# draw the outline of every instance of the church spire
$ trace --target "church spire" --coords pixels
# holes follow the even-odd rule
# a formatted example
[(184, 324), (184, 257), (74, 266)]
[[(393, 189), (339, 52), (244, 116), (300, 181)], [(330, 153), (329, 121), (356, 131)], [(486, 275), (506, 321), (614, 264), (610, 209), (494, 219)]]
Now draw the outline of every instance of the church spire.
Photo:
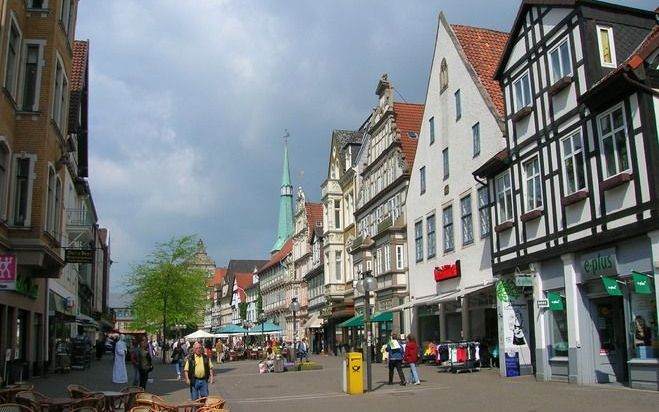
[(291, 182), (289, 166), (287, 141), (289, 136), (287, 129), (284, 135), (284, 157), (282, 179), (280, 195), (280, 205), (278, 227), (277, 239), (272, 248), (271, 253), (274, 253), (280, 250), (289, 237), (293, 235), (293, 190)]

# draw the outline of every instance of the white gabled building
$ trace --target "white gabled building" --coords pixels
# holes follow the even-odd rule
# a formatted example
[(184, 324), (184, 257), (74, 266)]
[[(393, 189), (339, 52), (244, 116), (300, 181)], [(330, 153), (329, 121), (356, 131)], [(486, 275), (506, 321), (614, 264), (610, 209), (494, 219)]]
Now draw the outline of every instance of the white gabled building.
[(423, 117), (414, 165), (407, 194), (407, 225), (410, 302), (396, 309), (408, 312), (412, 320), (412, 331), (421, 340), (441, 341), (471, 339), (497, 339), (496, 304), (490, 258), (490, 227), (488, 209), (487, 187), (474, 179), (470, 173), (505, 147), (502, 92), (492, 76), (509, 35), (486, 29), (449, 24), (444, 14), (440, 13)]

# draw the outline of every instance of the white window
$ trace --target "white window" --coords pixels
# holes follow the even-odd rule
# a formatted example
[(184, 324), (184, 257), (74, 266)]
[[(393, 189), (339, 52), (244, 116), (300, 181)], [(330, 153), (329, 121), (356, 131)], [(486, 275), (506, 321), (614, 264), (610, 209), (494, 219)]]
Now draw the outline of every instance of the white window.
[(461, 217), (462, 229), (462, 239), (463, 245), (473, 243), (473, 225), (472, 212), (471, 195), (468, 195), (460, 200)]
[(535, 156), (534, 158), (524, 163), (523, 167), (525, 183), (525, 201), (526, 211), (537, 209), (542, 207), (542, 183), (541, 179), (539, 157)]
[(487, 187), (482, 187), (478, 189), (478, 202), (479, 216), (480, 232), (481, 238), (485, 237), (489, 234), (490, 228), (489, 201), (489, 195)]
[(48, 7), (48, 0), (28, 0), (28, 8), (33, 9), (47, 9)]
[(569, 195), (575, 192), (586, 188), (585, 171), (585, 164), (582, 139), (581, 132), (579, 131), (561, 140), (565, 193)]
[(391, 255), (390, 250), (391, 246), (388, 244), (383, 247), (383, 267), (385, 272), (386, 272), (391, 270)]
[(614, 42), (613, 31), (611, 27), (597, 26), (597, 33), (598, 43), (601, 65), (605, 67), (611, 67), (615, 68), (617, 64), (616, 63), (615, 49)]
[(423, 260), (423, 232), (422, 221), (415, 222), (415, 241), (416, 261), (418, 262)]
[(63, 0), (61, 5), (60, 14), (60, 22), (65, 32), (71, 41), (73, 35), (72, 28), (74, 23), (75, 9), (75, 0)]
[(428, 216), (426, 220), (428, 238), (427, 236), (427, 254), (428, 258), (434, 257), (436, 254), (436, 223), (435, 214)]
[(396, 266), (397, 270), (401, 270), (404, 269), (404, 252), (403, 245), (396, 245)]
[(55, 76), (54, 94), (53, 101), (52, 118), (63, 135), (67, 133), (65, 128), (67, 111), (68, 87), (68, 80), (65, 73), (63, 64), (59, 56), (57, 56)]
[(333, 204), (334, 204), (334, 224), (335, 229), (340, 229), (341, 227), (341, 204), (340, 200), (334, 200)]
[(17, 155), (14, 161), (13, 205), (12, 212), (12, 221), (14, 226), (30, 226), (31, 222), (31, 215), (32, 193), (34, 173), (33, 170), (36, 159), (36, 155)]
[(477, 157), (480, 153), (481, 146), (480, 141), (480, 128), (479, 123), (476, 123), (472, 128), (472, 153), (473, 157)]
[(56, 176), (54, 168), (52, 166), (48, 168), (47, 195), (47, 205), (46, 212), (47, 216), (46, 221), (46, 231), (52, 234), (54, 232), (55, 222), (55, 196)]
[(443, 234), (444, 248), (444, 252), (448, 252), (453, 250), (454, 248), (453, 219), (452, 210), (452, 206), (447, 206), (443, 211)]
[(374, 257), (375, 263), (374, 274), (376, 275), (382, 273), (382, 250), (378, 248), (375, 252), (375, 259)]
[(498, 223), (509, 221), (513, 219), (512, 189), (510, 172), (506, 171), (495, 179), (495, 190), (497, 202), (497, 207)]
[(516, 81), (513, 83), (514, 99), (514, 112), (516, 112), (523, 108), (531, 105), (531, 96), (530, 77), (528, 71), (527, 71)]
[(19, 66), (18, 68), (22, 34), (15, 19), (13, 12), (11, 15), (6, 54), (6, 67), (4, 85), (9, 94), (15, 99), (17, 95), (16, 90)]
[(564, 77), (572, 75), (572, 68), (570, 56), (569, 43), (567, 39), (566, 39), (550, 52), (551, 70), (551, 76), (552, 84)]
[(22, 111), (39, 111), (39, 101), (41, 70), (41, 63), (43, 55), (43, 45), (37, 42), (27, 41), (23, 47), (22, 78), (22, 87), (20, 99), (20, 106)]
[(342, 252), (340, 251), (335, 251), (335, 259), (336, 257), (335, 264), (335, 280), (340, 281), (342, 277)]
[(630, 169), (626, 120), (622, 104), (618, 106), (598, 117), (598, 125), (601, 142), (606, 178), (610, 177)]
[(425, 166), (424, 166), (419, 169), (420, 182), (420, 194), (424, 194), (426, 190), (426, 181)]
[(443, 180), (447, 180), (448, 179), (450, 175), (449, 164), (449, 152), (448, 148), (446, 148), (442, 151), (443, 171)]

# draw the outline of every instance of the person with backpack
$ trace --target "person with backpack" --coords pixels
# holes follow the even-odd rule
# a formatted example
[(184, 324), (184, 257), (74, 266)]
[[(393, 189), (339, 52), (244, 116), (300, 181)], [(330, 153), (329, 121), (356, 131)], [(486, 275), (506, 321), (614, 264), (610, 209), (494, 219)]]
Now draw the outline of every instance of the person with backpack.
[(296, 356), (299, 360), (300, 363), (304, 360), (309, 361), (308, 354), (308, 346), (306, 337), (305, 337), (298, 341), (296, 349)]
[(172, 351), (172, 363), (176, 365), (177, 379), (179, 382), (181, 379), (181, 375), (186, 354), (184, 347), (183, 342), (179, 342), (175, 344), (175, 345)]
[(395, 368), (398, 373), (400, 380), (400, 385), (406, 385), (405, 377), (402, 368), (403, 348), (398, 339), (397, 333), (392, 333), (391, 338), (388, 342), (386, 347), (386, 351), (388, 354), (388, 358), (389, 376), (388, 383), (389, 385), (393, 384), (393, 372)]
[(191, 400), (196, 400), (202, 397), (207, 397), (209, 393), (208, 384), (214, 384), (214, 378), (213, 365), (210, 358), (204, 352), (200, 342), (194, 342), (192, 353), (187, 356), (184, 367), (184, 376), (186, 384), (188, 384), (190, 388)]

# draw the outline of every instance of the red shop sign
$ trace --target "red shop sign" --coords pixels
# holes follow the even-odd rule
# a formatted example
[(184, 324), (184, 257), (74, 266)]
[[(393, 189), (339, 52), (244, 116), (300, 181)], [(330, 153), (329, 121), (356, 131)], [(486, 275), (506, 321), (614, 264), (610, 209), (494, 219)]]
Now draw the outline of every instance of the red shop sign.
[(444, 265), (439, 267), (435, 267), (434, 272), (434, 277), (436, 282), (458, 277), (461, 275), (460, 260), (455, 260), (457, 261), (453, 264)]

